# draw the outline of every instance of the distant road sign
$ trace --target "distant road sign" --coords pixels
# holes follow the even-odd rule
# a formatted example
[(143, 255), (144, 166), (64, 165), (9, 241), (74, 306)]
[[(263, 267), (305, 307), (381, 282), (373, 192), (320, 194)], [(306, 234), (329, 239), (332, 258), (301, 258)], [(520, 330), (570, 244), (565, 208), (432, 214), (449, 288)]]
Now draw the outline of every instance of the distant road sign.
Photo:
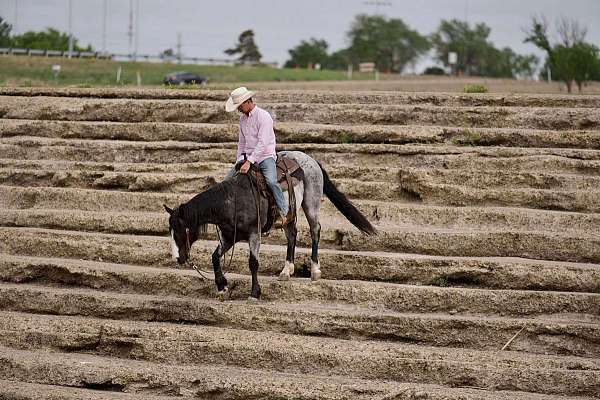
[(373, 62), (365, 62), (363, 63), (359, 63), (359, 72), (374, 72), (375, 70), (375, 63)]
[(455, 52), (449, 52), (448, 55), (448, 63), (452, 65), (456, 64), (457, 62), (457, 53)]

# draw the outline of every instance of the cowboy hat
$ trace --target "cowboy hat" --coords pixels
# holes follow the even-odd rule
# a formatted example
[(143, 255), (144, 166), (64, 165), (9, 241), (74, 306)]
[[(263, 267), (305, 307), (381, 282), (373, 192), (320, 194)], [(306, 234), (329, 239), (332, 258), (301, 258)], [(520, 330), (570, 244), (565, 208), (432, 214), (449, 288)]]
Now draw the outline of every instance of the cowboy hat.
[(251, 98), (254, 94), (254, 92), (250, 91), (245, 87), (239, 87), (232, 91), (225, 105), (225, 111), (230, 112), (235, 111), (243, 102)]

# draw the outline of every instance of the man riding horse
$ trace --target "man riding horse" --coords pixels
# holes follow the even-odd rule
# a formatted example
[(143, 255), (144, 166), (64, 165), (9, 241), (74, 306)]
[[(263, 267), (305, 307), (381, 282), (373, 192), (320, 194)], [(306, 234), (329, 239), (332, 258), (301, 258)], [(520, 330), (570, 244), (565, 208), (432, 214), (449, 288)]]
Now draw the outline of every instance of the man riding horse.
[[(272, 226), (278, 228), (285, 226), (293, 219), (293, 210), (290, 210), (286, 202), (281, 188), (277, 180), (276, 159), (276, 140), (273, 128), (273, 119), (269, 113), (255, 104), (252, 97), (255, 93), (244, 87), (240, 87), (232, 91), (225, 105), (225, 111), (231, 112), (237, 109), (240, 113), (239, 139), (235, 164), (243, 162), (238, 173), (247, 174), (253, 164), (257, 166), (264, 176), (266, 182), (272, 193), (279, 212)], [(235, 174), (236, 170), (235, 166), (228, 174), (225, 179), (231, 179)]]
[[(285, 263), (279, 275), (281, 280), (289, 280), (295, 270), (294, 262), (297, 233), (296, 221), (294, 217), (301, 207), (307, 220), (311, 238), (310, 272), (312, 281), (321, 279), (321, 270), (318, 253), (321, 227), (319, 220), (321, 200), (324, 193), (333, 204), (354, 226), (367, 235), (377, 234), (376, 230), (362, 213), (335, 186), (324, 169), (315, 159), (300, 151), (284, 151), (279, 154), (283, 164), (290, 160), (297, 164), (302, 174), (290, 173), (288, 168), (286, 182), (290, 196), (292, 206), (288, 207), (276, 178), (277, 174), (273, 121), (269, 114), (254, 104), (252, 97), (253, 93), (242, 87), (232, 92), (226, 104), (226, 111), (230, 112), (237, 109), (241, 112), (237, 164), (241, 164), (239, 176), (233, 169), (225, 180), (194, 196), (191, 200), (172, 209), (164, 205), (165, 210), (169, 213), (169, 230), (173, 257), (180, 265), (189, 262), (191, 246), (206, 229), (206, 224), (215, 224), (218, 228), (219, 243), (212, 256), (212, 261), (217, 291), (221, 296), (227, 292), (227, 280), (221, 268), (221, 257), (238, 242), (247, 241), (249, 245), (249, 268), (252, 276), (251, 299), (260, 299), (261, 291), (258, 281), (259, 255), (262, 232), (266, 232), (271, 226), (270, 213), (260, 212), (268, 209), (271, 200), (262, 195), (254, 196), (255, 181), (246, 178), (253, 163), (262, 171), (273, 193), (279, 212), (279, 226), (283, 227), (287, 243)], [(297, 180), (295, 186), (290, 175)]]

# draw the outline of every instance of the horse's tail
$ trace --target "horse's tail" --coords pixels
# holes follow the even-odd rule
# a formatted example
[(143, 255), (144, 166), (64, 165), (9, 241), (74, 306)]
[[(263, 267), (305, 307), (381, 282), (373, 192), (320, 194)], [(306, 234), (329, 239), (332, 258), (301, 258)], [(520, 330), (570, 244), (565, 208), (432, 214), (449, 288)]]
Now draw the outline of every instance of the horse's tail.
[(347, 198), (344, 194), (339, 191), (331, 181), (327, 173), (319, 162), (319, 166), (322, 172), (324, 181), (323, 190), (326, 195), (334, 205), (353, 225), (366, 234), (371, 235), (377, 234), (376, 230), (367, 219)]

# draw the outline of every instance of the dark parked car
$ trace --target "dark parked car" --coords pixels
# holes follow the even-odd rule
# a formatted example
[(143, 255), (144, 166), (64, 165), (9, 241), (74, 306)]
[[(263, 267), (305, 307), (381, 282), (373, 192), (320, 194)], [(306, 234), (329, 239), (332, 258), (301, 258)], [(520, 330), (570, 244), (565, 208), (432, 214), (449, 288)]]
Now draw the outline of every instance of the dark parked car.
[(209, 79), (194, 73), (188, 72), (173, 72), (166, 75), (163, 81), (164, 84), (177, 85), (193, 84), (202, 85), (206, 85)]

